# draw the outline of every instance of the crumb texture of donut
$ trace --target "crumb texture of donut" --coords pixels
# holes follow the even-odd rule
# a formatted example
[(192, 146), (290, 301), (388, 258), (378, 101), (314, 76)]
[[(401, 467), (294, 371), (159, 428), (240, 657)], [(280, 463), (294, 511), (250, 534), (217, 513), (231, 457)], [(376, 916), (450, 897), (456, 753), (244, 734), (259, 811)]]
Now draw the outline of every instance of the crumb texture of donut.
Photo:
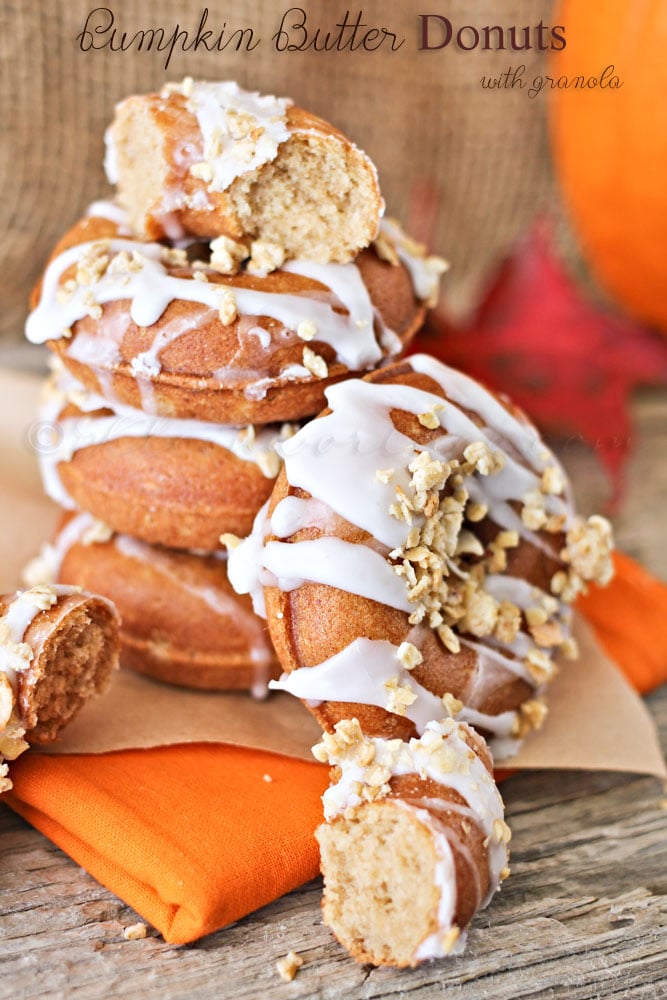
[(435, 881), (437, 858), (429, 830), (409, 813), (387, 801), (354, 810), (349, 817), (339, 817), (333, 823), (320, 825), (317, 834), (325, 882), (323, 904), (324, 920), (340, 942), (358, 962), (404, 966), (415, 965), (419, 945), (437, 930), (440, 895)]
[(297, 132), (279, 153), (276, 160), (262, 168), (255, 177), (241, 177), (232, 188), (230, 195), (240, 225), (251, 238), (264, 240), (283, 248), (287, 259), (299, 257), (320, 262), (345, 262), (369, 244), (378, 230), (378, 200), (377, 183), (367, 160), (356, 147), (327, 137), (321, 138), (307, 132)]
[(53, 741), (64, 726), (70, 722), (89, 698), (106, 690), (119, 660), (118, 616), (109, 602), (95, 597), (71, 601), (63, 605), (62, 613), (45, 634), (45, 624), (36, 619), (31, 628), (40, 637), (35, 640), (35, 655), (30, 669), (19, 678), (18, 699), (22, 719), (26, 729), (26, 740), (30, 743), (41, 744)]

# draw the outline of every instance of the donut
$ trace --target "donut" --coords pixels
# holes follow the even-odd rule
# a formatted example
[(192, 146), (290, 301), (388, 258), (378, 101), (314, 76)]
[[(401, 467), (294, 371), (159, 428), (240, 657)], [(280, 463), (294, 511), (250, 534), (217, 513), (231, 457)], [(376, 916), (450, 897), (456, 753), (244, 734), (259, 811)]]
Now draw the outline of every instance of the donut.
[(210, 239), (221, 235), (246, 245), (258, 241), (285, 259), (300, 258), (323, 262), (347, 263), (375, 237), (383, 207), (376, 171), (370, 159), (333, 126), (286, 100), (243, 90), (234, 82), (195, 82), (188, 78), (181, 84), (167, 84), (160, 93), (132, 96), (117, 104), (114, 120), (107, 132), (106, 172), (111, 183), (117, 184), (119, 201), (128, 210), (133, 229), (145, 239), (182, 239), (187, 233)]
[(38, 456), (45, 492), (64, 509), (84, 509), (116, 530), (147, 542), (176, 548), (212, 551), (220, 547), (221, 532), (248, 534), (258, 511), (269, 495), (281, 464), (274, 446), (297, 428), (291, 424), (238, 428), (200, 421), (151, 416), (131, 407), (110, 403), (80, 386), (67, 372), (61, 372), (48, 384), (40, 415), (40, 428), (45, 433)]
[(358, 962), (403, 967), (416, 965), (425, 960), (460, 953), (465, 943), (466, 928), (479, 909), (486, 906), (503, 879), (509, 874), (507, 845), (511, 834), (504, 820), (503, 803), (492, 776), (491, 758), (483, 739), (471, 729), (450, 719), (429, 723), (421, 737), (408, 742), (366, 737), (356, 719), (339, 722), (313, 750), (318, 759), (334, 767), (334, 780), (323, 796), (325, 820), (316, 831), (324, 877), (323, 920)]
[(321, 410), (326, 386), (358, 372), (371, 370), (401, 352), (424, 319), (426, 300), (434, 295), (442, 265), (410, 253), (404, 240), (391, 261), (392, 232), (384, 232), (378, 249), (365, 249), (352, 264), (321, 264), (300, 259), (264, 275), (253, 274), (244, 266), (237, 274), (223, 274), (215, 269), (215, 259), (199, 244), (187, 250), (138, 241), (128, 233), (116, 211), (97, 208), (61, 240), (35, 294), (25, 333), (32, 343), (47, 342), (78, 381), (107, 399), (157, 415), (238, 425), (296, 420)]
[(251, 691), (257, 698), (266, 695), (268, 680), (280, 673), (265, 625), (253, 612), (250, 600), (235, 594), (227, 579), (225, 555), (201, 555), (149, 545), (127, 535), (115, 533), (88, 513), (66, 515), (54, 540), (27, 569), (26, 581), (55, 579), (64, 584), (75, 580), (106, 595), (116, 606), (120, 615), (121, 666), (165, 682), (189, 688)]
[(30, 589), (0, 596), (0, 792), (12, 788), (6, 761), (14, 759), (30, 745), (51, 743), (90, 697), (105, 690), (118, 663), (118, 615), (110, 602), (99, 596), (82, 592), (80, 587), (40, 585)]
[(271, 636), (285, 674), (274, 686), (302, 698), (327, 732), (341, 719), (358, 718), (365, 735), (407, 740), (422, 733), (427, 722), (453, 714), (490, 738), (495, 753), (506, 757), (544, 716), (543, 690), (555, 671), (554, 654), (575, 655), (575, 645), (569, 634), (569, 605), (590, 579), (603, 584), (611, 577), (611, 531), (607, 520), (594, 516), (585, 521), (575, 513), (564, 471), (524, 415), (468, 377), (422, 354), (327, 390), (329, 409), (280, 446), (284, 464), (268, 505), (258, 515), (253, 533), (231, 552), (229, 570), (235, 588), (255, 595), (256, 608), (267, 615)]

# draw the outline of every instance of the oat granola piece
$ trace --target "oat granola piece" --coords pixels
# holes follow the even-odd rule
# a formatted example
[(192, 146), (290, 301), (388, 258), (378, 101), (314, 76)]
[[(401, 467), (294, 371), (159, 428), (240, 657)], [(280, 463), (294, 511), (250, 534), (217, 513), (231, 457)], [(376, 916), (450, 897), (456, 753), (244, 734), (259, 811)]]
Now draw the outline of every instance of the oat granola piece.
[(285, 982), (289, 982), (293, 981), (298, 971), (304, 965), (304, 959), (294, 951), (290, 950), (287, 955), (276, 962), (276, 968), (281, 979)]

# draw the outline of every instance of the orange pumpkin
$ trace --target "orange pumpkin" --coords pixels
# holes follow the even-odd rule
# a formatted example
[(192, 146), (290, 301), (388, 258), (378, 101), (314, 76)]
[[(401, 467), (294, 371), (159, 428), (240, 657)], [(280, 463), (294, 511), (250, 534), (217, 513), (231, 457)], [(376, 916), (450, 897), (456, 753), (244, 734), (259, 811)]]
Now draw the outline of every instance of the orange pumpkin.
[(582, 0), (561, 0), (552, 23), (564, 25), (568, 45), (550, 59), (548, 74), (553, 77), (599, 76), (610, 63), (623, 84), (618, 90), (609, 87), (550, 89), (550, 123), (554, 164), (575, 229), (592, 272), (604, 288), (634, 316), (667, 332), (667, 0), (607, 0), (599, 5)]

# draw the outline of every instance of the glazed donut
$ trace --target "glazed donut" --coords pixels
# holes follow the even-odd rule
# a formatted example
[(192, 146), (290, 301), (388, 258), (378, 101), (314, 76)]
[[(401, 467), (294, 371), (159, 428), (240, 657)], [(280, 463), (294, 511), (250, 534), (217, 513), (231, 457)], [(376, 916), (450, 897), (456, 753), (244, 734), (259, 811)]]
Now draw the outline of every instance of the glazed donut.
[(121, 403), (158, 415), (239, 425), (294, 420), (317, 413), (324, 404), (324, 388), (352, 373), (372, 369), (400, 352), (424, 320), (426, 299), (432, 300), (443, 267), (432, 258), (414, 256), (404, 238), (398, 246), (389, 230), (383, 233), (378, 250), (368, 249), (350, 264), (319, 264), (301, 259), (261, 277), (244, 269), (232, 276), (215, 271), (215, 255), (205, 261), (192, 260), (184, 250), (139, 241), (124, 234), (116, 209), (99, 208), (78, 224), (61, 241), (33, 298), (34, 307), (25, 327), (28, 341), (49, 344), (77, 380), (112, 403)]
[(128, 211), (133, 228), (145, 239), (177, 239), (192, 234), (210, 239), (221, 235), (246, 244), (259, 240), (280, 257), (347, 263), (375, 237), (383, 207), (375, 168), (369, 158), (334, 127), (287, 100), (245, 91), (232, 82), (194, 82), (188, 78), (181, 84), (165, 86), (160, 94), (131, 96), (117, 105), (113, 123), (108, 130), (106, 165), (109, 181), (118, 185), (119, 200)]
[(524, 416), (471, 379), (421, 354), (403, 362), (327, 389), (328, 409), (279, 448), (284, 464), (269, 502), (258, 515), (252, 535), (232, 548), (228, 572), (237, 591), (252, 593), (256, 609), (265, 614), (285, 674), (270, 686), (297, 694), (320, 721), (326, 735), (315, 756), (334, 765), (334, 783), (324, 796), (326, 822), (318, 830), (325, 887), (324, 920), (358, 961), (404, 966), (449, 953), (462, 945), (464, 928), (506, 875), (508, 831), (484, 742), (469, 726), (490, 735), (497, 753), (507, 756), (545, 713), (540, 694), (554, 670), (553, 653), (574, 654), (567, 605), (591, 578), (603, 584), (611, 577), (610, 526), (603, 518), (578, 519), (563, 471)]
[(406, 740), (422, 732), (427, 723), (451, 713), (492, 738), (493, 751), (505, 757), (543, 716), (542, 690), (554, 671), (553, 653), (574, 654), (567, 606), (590, 579), (604, 584), (611, 577), (611, 526), (601, 517), (584, 521), (574, 513), (564, 472), (526, 418), (471, 379), (422, 354), (326, 391), (330, 409), (279, 447), (284, 463), (268, 506), (258, 516), (253, 534), (230, 554), (230, 577), (237, 590), (254, 591), (257, 609), (265, 609), (274, 646), (286, 675), (275, 685), (302, 698), (328, 732), (344, 718), (358, 717), (364, 734)]
[(265, 625), (253, 612), (249, 599), (235, 594), (227, 579), (225, 555), (201, 555), (148, 545), (130, 536), (114, 533), (104, 524), (85, 513), (65, 517), (52, 544), (44, 547), (41, 554), (26, 570), (25, 581), (54, 580), (67, 584), (74, 580), (107, 596), (114, 602), (121, 616), (120, 638), (122, 666), (165, 682), (189, 688), (250, 691), (257, 697), (265, 696), (268, 681), (280, 673)]
[(325, 821), (317, 830), (324, 881), (323, 914), (325, 923), (358, 962), (405, 967), (463, 950), (467, 926), (480, 908), (487, 904), (507, 874), (509, 829), (505, 823), (502, 799), (493, 780), (491, 758), (484, 741), (469, 726), (449, 720), (429, 723), (420, 739), (405, 741), (365, 737), (357, 719), (338, 723), (313, 750), (317, 758), (334, 766), (334, 781), (323, 796)]
[(104, 598), (84, 592), (78, 587), (44, 585), (0, 597), (0, 792), (12, 788), (5, 760), (13, 760), (31, 744), (51, 743), (90, 697), (105, 690), (118, 663), (118, 616), (112, 604)]
[(40, 426), (48, 431), (51, 443), (43, 442), (38, 456), (45, 492), (65, 509), (84, 509), (117, 530), (147, 542), (176, 548), (212, 551), (220, 547), (219, 538), (222, 532), (249, 534), (256, 514), (270, 493), (281, 464), (273, 445), (296, 430), (294, 425), (237, 428), (199, 421), (150, 416), (139, 410), (120, 404), (110, 405), (101, 397), (84, 389), (67, 373), (60, 372), (48, 386), (40, 414)]

